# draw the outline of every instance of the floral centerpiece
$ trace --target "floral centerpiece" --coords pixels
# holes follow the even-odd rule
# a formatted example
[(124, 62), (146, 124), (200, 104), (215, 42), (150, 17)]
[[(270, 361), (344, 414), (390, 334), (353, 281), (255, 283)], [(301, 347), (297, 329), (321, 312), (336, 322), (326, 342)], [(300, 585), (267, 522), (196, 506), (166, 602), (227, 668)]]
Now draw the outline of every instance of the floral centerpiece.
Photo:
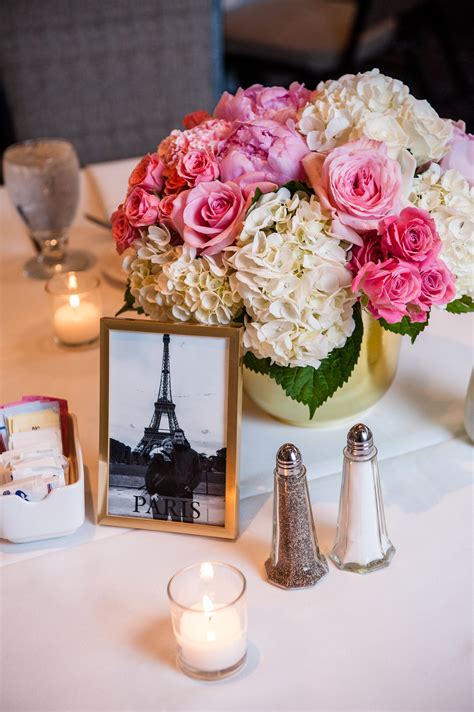
[(219, 325), (241, 322), (244, 326), (245, 365), (258, 373), (267, 374), (283, 387), (288, 396), (308, 406), (310, 414), (348, 380), (359, 357), (363, 333), (361, 309), (368, 311), (384, 329), (415, 338), (427, 326), (433, 306), (457, 313), (473, 310), (473, 137), (465, 133), (464, 126), (441, 118), (427, 102), (415, 99), (405, 85), (374, 70), (320, 83), (314, 92), (295, 82), (288, 88), (255, 85), (234, 95), (224, 93), (211, 116), (201, 110), (184, 118), (184, 130), (174, 130), (132, 171), (125, 199), (112, 216), (113, 236), (129, 277), (123, 310), (133, 309), (161, 321), (177, 320)]

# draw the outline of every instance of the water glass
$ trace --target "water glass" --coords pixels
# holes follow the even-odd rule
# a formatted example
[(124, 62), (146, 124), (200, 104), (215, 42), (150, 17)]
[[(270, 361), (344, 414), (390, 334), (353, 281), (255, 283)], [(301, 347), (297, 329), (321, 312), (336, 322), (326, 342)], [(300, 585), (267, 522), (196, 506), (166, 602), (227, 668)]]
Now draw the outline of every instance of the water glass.
[(12, 145), (5, 152), (3, 158), (3, 171), (6, 188), (19, 214), (26, 225), (37, 255), (26, 263), (24, 270), (27, 276), (38, 279), (48, 279), (57, 272), (85, 270), (92, 262), (87, 252), (67, 252), (68, 237), (67, 232), (74, 218), (79, 200), (79, 185), (80, 173), (78, 157), (73, 146), (67, 141), (60, 139), (35, 139)]

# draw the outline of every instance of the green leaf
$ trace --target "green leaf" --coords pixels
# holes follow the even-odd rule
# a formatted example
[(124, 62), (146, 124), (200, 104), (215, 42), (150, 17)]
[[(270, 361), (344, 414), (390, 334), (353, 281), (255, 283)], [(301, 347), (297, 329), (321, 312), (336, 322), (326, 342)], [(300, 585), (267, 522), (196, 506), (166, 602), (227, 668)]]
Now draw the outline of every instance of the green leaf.
[(348, 380), (358, 360), (362, 341), (363, 329), (360, 306), (358, 303), (354, 308), (355, 329), (342, 348), (334, 349), (321, 363), (318, 370), (310, 366), (302, 367), (286, 367), (273, 364), (270, 358), (260, 359), (250, 352), (246, 353), (244, 357), (245, 366), (256, 373), (267, 374), (281, 386), (289, 397), (308, 406), (311, 420), (317, 408), (323, 404), (339, 388)]
[(465, 313), (474, 311), (474, 300), (469, 296), (465, 295), (449, 303), (446, 308), (448, 312), (456, 314)]
[(257, 187), (255, 191), (254, 195), (250, 204), (249, 208), (255, 204), (263, 194), (259, 187)]
[(234, 316), (233, 322), (237, 324), (244, 324), (245, 320), (246, 313), (245, 309), (241, 309), (243, 310), (235, 317)]
[(308, 195), (312, 195), (314, 192), (311, 187), (307, 184), (303, 182), (299, 181), (290, 181), (282, 186), (290, 191), (291, 195), (297, 192), (304, 192)]
[(130, 286), (130, 282), (128, 280), (124, 295), (124, 302), (123, 306), (119, 309), (115, 315), (116, 317), (123, 313), (130, 311), (135, 311), (136, 313), (143, 314), (144, 312), (143, 307), (134, 307), (135, 300), (131, 292)]
[(392, 324), (388, 323), (385, 319), (381, 318), (378, 321), (383, 328), (393, 333), (410, 336), (411, 342), (414, 343), (419, 334), (425, 329), (428, 324), (430, 314), (428, 311), (426, 320), (423, 322), (411, 322), (407, 316), (404, 316), (400, 322)]

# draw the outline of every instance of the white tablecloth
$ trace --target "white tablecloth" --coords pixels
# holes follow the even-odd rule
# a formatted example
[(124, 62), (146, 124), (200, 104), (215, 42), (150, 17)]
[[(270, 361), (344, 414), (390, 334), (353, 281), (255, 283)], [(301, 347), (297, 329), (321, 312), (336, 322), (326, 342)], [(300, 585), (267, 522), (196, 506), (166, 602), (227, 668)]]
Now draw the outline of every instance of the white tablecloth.
[[(471, 710), (472, 450), (463, 429), (463, 403), (471, 368), (472, 318), (436, 312), (428, 329), (414, 345), (404, 341), (397, 380), (385, 396), (363, 419), (373, 429), (379, 452), (389, 534), (398, 552), (388, 569), (363, 577), (331, 569), (329, 576), (315, 589), (287, 593), (266, 583), (262, 567), (271, 543), (271, 502), (273, 460), (278, 446), (289, 439), (300, 447), (307, 465), (316, 525), (322, 550), (328, 553), (334, 540), (340, 482), (341, 453), (347, 428), (301, 430), (273, 421), (244, 398), (241, 479), (241, 535), (236, 543), (180, 535), (95, 526), (91, 498), (97, 481), (99, 348), (64, 349), (54, 345), (44, 284), (22, 277), (21, 267), (31, 251), (24, 228), (2, 188), (0, 192), (1, 276), (1, 401), (10, 401), (30, 392), (66, 397), (77, 416), (89, 483), (87, 521), (73, 536), (23, 546), (1, 542), (2, 584), (1, 593), (2, 709), (43, 711), (202, 710)], [(225, 560), (240, 567), (248, 578), (249, 634), (249, 664), (236, 677), (217, 684), (194, 682), (177, 671), (165, 590), (168, 579), (182, 565), (209, 558)], [(83, 173), (81, 206), (71, 234), (72, 247), (89, 249), (99, 257), (94, 270), (100, 275), (110, 247), (110, 234), (83, 219), (86, 210), (102, 217), (120, 201), (133, 160), (88, 167)], [(121, 304), (121, 291), (103, 278), (102, 291), (106, 314), (113, 314)]]

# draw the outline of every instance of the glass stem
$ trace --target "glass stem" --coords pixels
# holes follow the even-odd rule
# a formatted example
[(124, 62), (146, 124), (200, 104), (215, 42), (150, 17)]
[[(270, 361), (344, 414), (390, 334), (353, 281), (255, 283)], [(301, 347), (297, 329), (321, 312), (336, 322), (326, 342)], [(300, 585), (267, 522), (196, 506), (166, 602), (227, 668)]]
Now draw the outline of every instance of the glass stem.
[(32, 235), (33, 242), (41, 247), (38, 259), (41, 263), (48, 265), (61, 264), (65, 258), (68, 239), (66, 234), (61, 232), (56, 233), (50, 233), (46, 236), (37, 233)]

